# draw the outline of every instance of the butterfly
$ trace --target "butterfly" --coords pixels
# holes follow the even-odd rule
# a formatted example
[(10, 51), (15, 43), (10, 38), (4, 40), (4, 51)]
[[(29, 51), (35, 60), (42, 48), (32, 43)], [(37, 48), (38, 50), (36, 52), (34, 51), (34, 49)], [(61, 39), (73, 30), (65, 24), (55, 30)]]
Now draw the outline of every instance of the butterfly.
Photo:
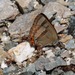
[(45, 14), (41, 13), (38, 15), (37, 15), (30, 30), (29, 35), (29, 39), (30, 43), (32, 46), (37, 45), (41, 46), (42, 47), (49, 45), (53, 45), (58, 39), (57, 33), (54, 27), (51, 23), (49, 19), (47, 18)]

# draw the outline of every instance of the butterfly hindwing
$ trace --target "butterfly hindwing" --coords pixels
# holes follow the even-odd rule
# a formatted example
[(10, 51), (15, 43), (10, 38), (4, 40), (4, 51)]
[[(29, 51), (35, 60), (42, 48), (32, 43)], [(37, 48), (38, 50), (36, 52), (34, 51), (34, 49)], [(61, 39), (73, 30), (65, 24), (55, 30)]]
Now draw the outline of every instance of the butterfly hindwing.
[[(39, 14), (38, 16), (37, 15), (32, 26), (30, 30), (29, 38), (32, 38), (33, 41), (35, 41), (33, 42), (34, 44), (37, 44), (42, 46), (50, 45), (53, 44), (54, 42), (58, 40), (58, 36), (57, 36), (57, 33), (54, 27), (50, 22), (49, 19), (44, 14), (41, 13), (41, 14)], [(31, 43), (32, 43), (32, 42)]]

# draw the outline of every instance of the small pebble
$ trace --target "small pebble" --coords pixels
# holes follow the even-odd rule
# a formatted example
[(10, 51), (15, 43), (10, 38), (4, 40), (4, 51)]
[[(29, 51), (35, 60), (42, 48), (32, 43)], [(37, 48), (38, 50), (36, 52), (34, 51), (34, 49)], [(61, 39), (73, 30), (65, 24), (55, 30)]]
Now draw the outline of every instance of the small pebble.
[(65, 45), (65, 48), (70, 49), (74, 49), (75, 48), (75, 44), (74, 39), (69, 40)]
[(75, 73), (71, 72), (73, 71), (69, 71), (64, 74), (65, 75), (75, 75)]
[(47, 50), (49, 51), (45, 51), (45, 53), (47, 56), (46, 55), (47, 58), (54, 57), (55, 57), (54, 52), (53, 54), (52, 50)]
[(6, 61), (2, 61), (1, 68), (3, 69), (8, 67), (8, 65), (4, 62)]
[(62, 58), (69, 57), (69, 51), (66, 50), (62, 52), (61, 55)]
[(8, 35), (7, 37), (5, 33), (4, 32), (2, 38), (1, 36), (1, 41), (5, 43), (8, 43), (10, 41), (10, 37)]
[(65, 60), (68, 66), (69, 65), (72, 63), (70, 63), (72, 59), (73, 58), (68, 58), (70, 57), (66, 58)]
[(75, 59), (73, 59), (69, 62), (74, 65), (75, 65)]

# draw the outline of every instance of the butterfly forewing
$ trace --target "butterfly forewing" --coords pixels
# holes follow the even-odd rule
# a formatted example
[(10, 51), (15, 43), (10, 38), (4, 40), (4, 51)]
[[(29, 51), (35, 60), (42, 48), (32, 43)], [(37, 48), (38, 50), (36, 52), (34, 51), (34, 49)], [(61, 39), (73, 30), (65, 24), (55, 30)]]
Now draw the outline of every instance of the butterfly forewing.
[[(30, 37), (30, 43), (33, 44), (37, 44), (42, 46), (51, 45), (56, 41), (58, 40), (58, 37), (55, 29), (52, 24), (51, 24), (49, 20), (45, 15), (41, 13), (42, 14), (40, 14), (36, 17), (32, 26), (30, 30), (29, 39)], [(33, 41), (33, 42), (32, 43), (32, 41)]]

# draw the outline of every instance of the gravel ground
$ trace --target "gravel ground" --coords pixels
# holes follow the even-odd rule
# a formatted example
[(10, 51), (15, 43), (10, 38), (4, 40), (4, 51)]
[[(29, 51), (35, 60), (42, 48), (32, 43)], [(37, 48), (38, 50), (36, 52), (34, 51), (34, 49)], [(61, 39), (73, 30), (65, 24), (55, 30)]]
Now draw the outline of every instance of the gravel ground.
[[(75, 75), (75, 0), (0, 0), (0, 75)], [(44, 27), (48, 32), (48, 30), (50, 31), (46, 34), (48, 35), (44, 34), (44, 38), (42, 35), (40, 38), (40, 33), (41, 35), (43, 31), (44, 32)], [(43, 25), (38, 29), (39, 26), (36, 26), (39, 24), (40, 26), (43, 21)], [(50, 28), (46, 26), (48, 24), (46, 23), (50, 24), (51, 29), (47, 29)], [(41, 42), (42, 40), (42, 47), (40, 46)], [(32, 39), (33, 35), (35, 38), (36, 39)], [(43, 15), (41, 16), (40, 14), (42, 13)], [(54, 37), (58, 37), (58, 39), (57, 39)], [(33, 40), (29, 41), (29, 39), (31, 39)], [(53, 25), (53, 26), (51, 25), (52, 23)], [(46, 37), (47, 35), (47, 39)], [(39, 44), (38, 42), (39, 40)], [(37, 17), (38, 16), (40, 17)], [(44, 26), (45, 25), (45, 28)], [(50, 35), (51, 34), (53, 35)], [(57, 43), (54, 43), (55, 42)]]

